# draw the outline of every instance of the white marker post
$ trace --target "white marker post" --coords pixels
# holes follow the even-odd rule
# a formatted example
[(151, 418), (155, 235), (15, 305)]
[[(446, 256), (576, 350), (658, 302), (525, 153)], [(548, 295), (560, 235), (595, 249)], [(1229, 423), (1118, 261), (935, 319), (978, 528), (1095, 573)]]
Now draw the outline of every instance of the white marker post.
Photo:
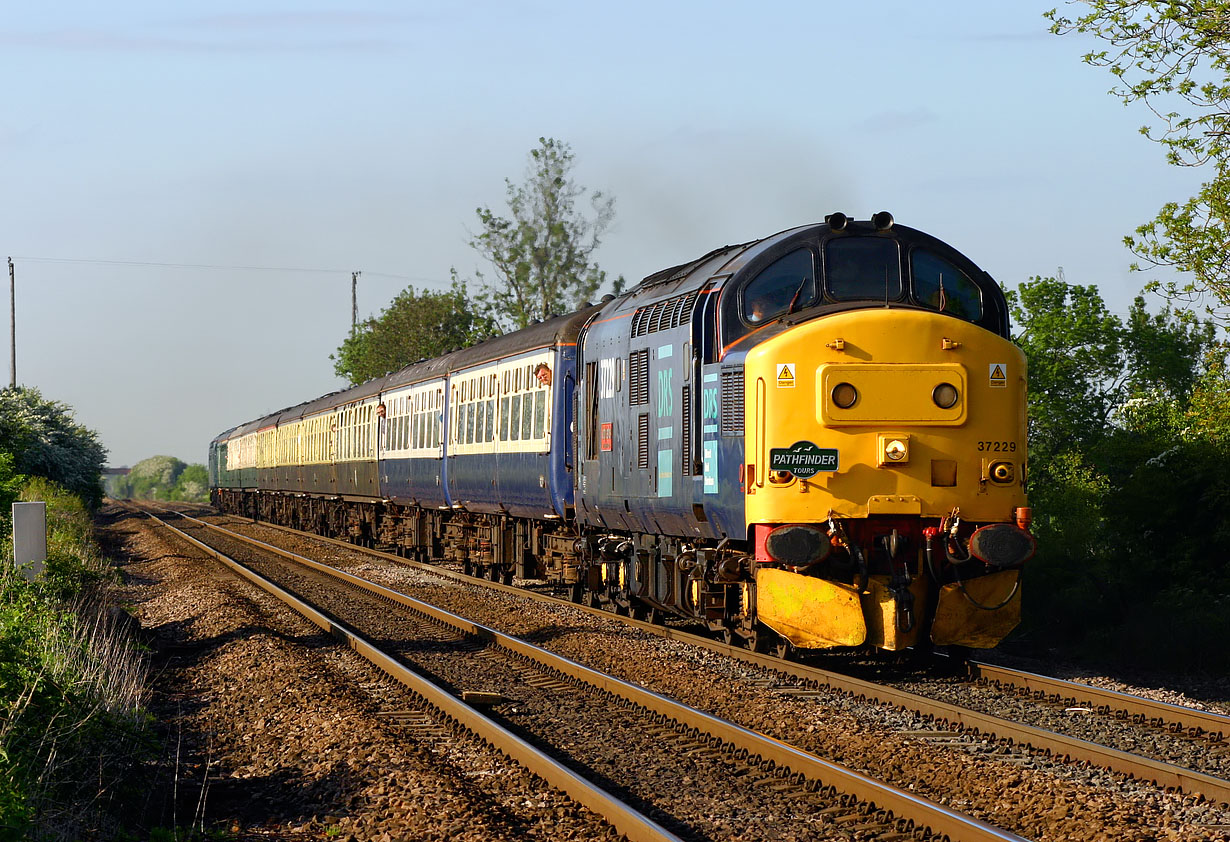
[(44, 571), (47, 554), (46, 521), (46, 502), (14, 502), (12, 506), (14, 560), (17, 568), (28, 581), (32, 581)]

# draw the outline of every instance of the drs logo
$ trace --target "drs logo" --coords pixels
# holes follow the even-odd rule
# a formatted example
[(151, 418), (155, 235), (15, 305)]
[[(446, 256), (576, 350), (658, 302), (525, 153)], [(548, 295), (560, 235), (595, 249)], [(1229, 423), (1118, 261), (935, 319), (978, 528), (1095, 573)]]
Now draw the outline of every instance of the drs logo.
[(658, 419), (673, 416), (673, 408), (672, 369), (666, 369), (658, 372), (658, 380), (659, 394), (657, 410)]

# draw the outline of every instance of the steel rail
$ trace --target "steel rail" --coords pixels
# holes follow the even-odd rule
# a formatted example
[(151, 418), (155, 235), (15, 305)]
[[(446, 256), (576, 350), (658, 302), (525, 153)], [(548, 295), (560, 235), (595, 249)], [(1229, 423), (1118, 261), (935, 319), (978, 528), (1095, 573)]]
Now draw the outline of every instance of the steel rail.
[[(586, 666), (517, 638), (333, 567), (181, 513), (175, 513), (212, 530), (335, 577), (533, 661), (545, 667), (605, 691), (690, 728), (699, 729), (743, 752), (771, 762), (786, 775), (800, 774), (930, 829), (934, 833), (969, 842), (1026, 842), (1022, 837), (819, 757), (782, 742)], [(523, 590), (508, 588), (522, 594)]]
[(418, 675), (338, 621), (329, 617), (248, 568), (148, 512), (137, 509), (143, 514), (224, 564), (233, 571), (285, 603), (313, 623), (346, 643), (350, 648), (398, 681), (429, 704), (555, 788), (602, 817), (630, 840), (637, 842), (683, 842), (679, 837), (566, 767), (457, 698)]
[(1230, 715), (1210, 711), (1195, 709), (1077, 682), (1052, 677), (1012, 668), (978, 661), (968, 661), (969, 671), (972, 678), (985, 680), (995, 684), (1012, 686), (1101, 708), (1143, 718), (1147, 721), (1160, 722), (1221, 739), (1230, 734)]
[(460, 581), (555, 604), (564, 603), (593, 615), (614, 619), (659, 637), (690, 644), (783, 674), (871, 701), (885, 703), (982, 734), (1029, 746), (1055, 757), (1086, 762), (1159, 786), (1206, 798), (1217, 803), (1230, 804), (1230, 781), (1200, 772), (999, 717), (817, 667), (786, 661), (774, 656), (719, 642), (682, 629), (656, 625), (518, 587), (505, 585), (343, 541), (254, 519), (255, 524), (339, 546)]

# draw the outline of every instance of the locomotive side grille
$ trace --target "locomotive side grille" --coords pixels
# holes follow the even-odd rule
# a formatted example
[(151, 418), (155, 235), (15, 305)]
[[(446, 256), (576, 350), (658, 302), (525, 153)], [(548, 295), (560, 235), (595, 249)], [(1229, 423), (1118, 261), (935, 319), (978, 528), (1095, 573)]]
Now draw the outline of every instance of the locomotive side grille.
[(647, 348), (639, 351), (632, 352), (629, 357), (629, 401), (631, 406), (645, 405), (649, 403), (649, 352)]
[(744, 431), (744, 397), (743, 366), (724, 368), (720, 373), (721, 401), (721, 435), (726, 436), (735, 436), (742, 435)]
[(685, 323), (690, 317), (699, 296), (698, 292), (694, 291), (682, 296), (674, 314), (672, 327)]
[(690, 399), (690, 386), (682, 386), (681, 413), (681, 428), (682, 432), (681, 441), (681, 467), (683, 476), (691, 476), (693, 471), (692, 442), (692, 409)]
[(699, 295), (697, 290), (647, 305), (637, 309), (631, 321), (631, 337), (634, 338), (674, 328), (689, 321)]
[(662, 329), (662, 318), (663, 314), (666, 310), (667, 301), (663, 300), (653, 305), (653, 309), (650, 318), (649, 333), (657, 332)]
[(638, 468), (643, 469), (648, 469), (649, 465), (649, 414), (642, 414), (638, 416), (638, 455), (637, 460)]
[(632, 337), (642, 337), (649, 332), (649, 311), (648, 307), (641, 307), (641, 309), (636, 311), (636, 315), (632, 317)]
[(670, 329), (680, 325), (680, 316), (687, 296), (679, 296), (668, 302), (668, 310), (669, 316), (668, 321)]

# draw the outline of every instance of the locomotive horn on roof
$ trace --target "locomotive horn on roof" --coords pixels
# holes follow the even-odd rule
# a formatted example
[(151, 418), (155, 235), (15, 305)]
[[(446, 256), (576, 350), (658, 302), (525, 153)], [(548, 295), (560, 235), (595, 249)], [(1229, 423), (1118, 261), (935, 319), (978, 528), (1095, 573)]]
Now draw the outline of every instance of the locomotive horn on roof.
[(894, 223), (894, 219), (891, 213), (887, 211), (882, 211), (875, 213), (872, 217), (872, 221), (876, 230), (882, 231), (890, 229)]
[(835, 212), (825, 217), (825, 221), (830, 227), (831, 231), (841, 231), (845, 229), (850, 219), (843, 213), (839, 212)]

